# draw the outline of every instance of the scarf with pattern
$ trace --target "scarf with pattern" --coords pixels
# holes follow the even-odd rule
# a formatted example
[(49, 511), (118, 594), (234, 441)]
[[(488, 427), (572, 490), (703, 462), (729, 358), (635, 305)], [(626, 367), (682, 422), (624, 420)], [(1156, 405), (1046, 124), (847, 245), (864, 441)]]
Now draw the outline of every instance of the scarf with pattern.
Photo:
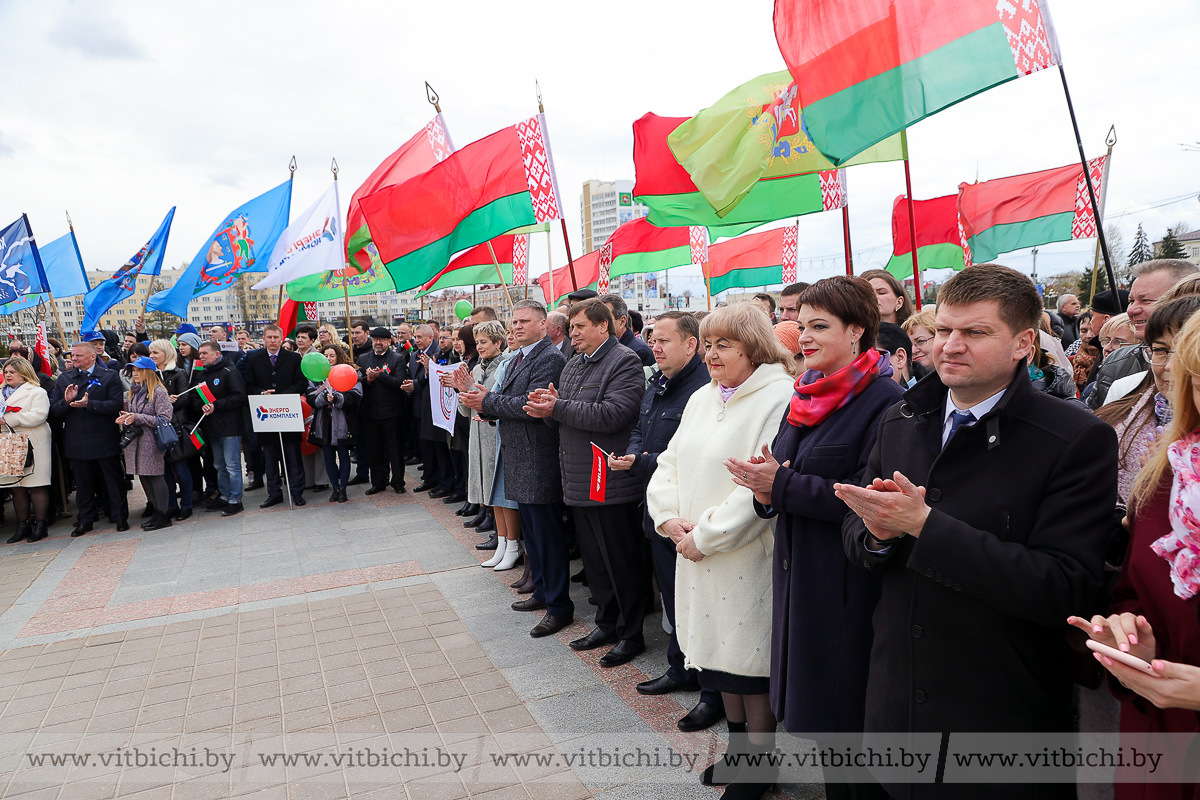
[(1200, 428), (1170, 445), (1168, 449), (1168, 459), (1174, 474), (1171, 491), (1168, 515), (1172, 531), (1151, 544), (1151, 549), (1170, 563), (1170, 573), (1175, 594), (1185, 600), (1195, 596), (1200, 589), (1200, 520), (1196, 517), (1200, 509)]
[(871, 348), (866, 350), (847, 366), (828, 376), (814, 370), (808, 370), (797, 379), (788, 414), (789, 423), (797, 427), (814, 427), (865, 390), (877, 377), (889, 377), (893, 371), (886, 354)]

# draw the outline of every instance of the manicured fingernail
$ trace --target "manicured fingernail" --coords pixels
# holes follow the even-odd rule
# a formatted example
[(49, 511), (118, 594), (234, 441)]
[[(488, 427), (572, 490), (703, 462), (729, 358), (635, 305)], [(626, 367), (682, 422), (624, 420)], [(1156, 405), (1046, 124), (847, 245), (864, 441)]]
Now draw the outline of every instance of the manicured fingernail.
[(1119, 649), (1123, 652), (1129, 652), (1130, 648), (1128, 643), (1119, 643)]
[(1138, 645), (1138, 639), (1136, 634), (1130, 634), (1128, 638), (1130, 643), (1134, 645)]
[(1102, 659), (1104, 664), (1108, 666), (1112, 666), (1114, 662), (1108, 657), (1103, 655)]
[(1093, 630), (1096, 633), (1102, 633), (1104, 628), (1100, 625), (1094, 625)]
[(1098, 661), (1102, 661), (1102, 657), (1101, 656), (1098, 652), (1093, 652), (1093, 654), (1094, 658)]

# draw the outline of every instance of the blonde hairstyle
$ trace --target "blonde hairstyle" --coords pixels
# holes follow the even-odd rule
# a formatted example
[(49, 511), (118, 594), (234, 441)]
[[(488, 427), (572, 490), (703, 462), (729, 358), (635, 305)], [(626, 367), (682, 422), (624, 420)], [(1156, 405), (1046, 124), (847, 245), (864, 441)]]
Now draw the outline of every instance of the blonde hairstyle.
[(1135, 329), (1127, 313), (1122, 313), (1111, 317), (1105, 322), (1096, 336), (1101, 337), (1109, 334), (1113, 331), (1120, 327), (1128, 327), (1131, 331)]
[(506, 340), (506, 330), (504, 324), (497, 320), (489, 320), (480, 323), (474, 326), (472, 331), (476, 340), (481, 337), (487, 338), (490, 341), (503, 345)]
[(1168, 459), (1169, 445), (1182, 439), (1200, 426), (1200, 411), (1193, 399), (1192, 381), (1200, 376), (1200, 314), (1192, 314), (1174, 340), (1174, 354), (1172, 368), (1171, 403), (1174, 417), (1144, 466), (1139, 472), (1131, 490), (1130, 506), (1146, 502), (1153, 496), (1171, 469)]
[(177, 368), (177, 352), (174, 345), (168, 340), (164, 339), (156, 339), (148, 345), (148, 350), (159, 350), (167, 357), (161, 369), (164, 371)]
[[(342, 342), (339, 334), (335, 326), (331, 323), (326, 322), (319, 326), (320, 330), (324, 330), (330, 334), (331, 340), (333, 343), (338, 345), (341, 349), (348, 350), (346, 343)], [(319, 335), (317, 340), (319, 344)]]
[[(146, 388), (149, 397), (152, 401), (159, 388), (164, 388), (156, 369), (145, 369), (134, 367), (134, 371), (140, 373), (142, 378), (142, 383)], [(128, 395), (128, 399), (127, 410), (137, 392), (138, 384), (131, 385)]]
[(716, 309), (700, 321), (700, 340), (724, 338), (741, 344), (747, 357), (756, 368), (764, 364), (781, 364), (790, 375), (796, 375), (795, 357), (783, 347), (774, 334), (771, 321), (755, 303), (743, 302)]
[(20, 356), (13, 356), (8, 359), (5, 366), (11, 366), (26, 382), (30, 382), (36, 386), (40, 386), (39, 378), (30, 361)]
[(936, 307), (932, 305), (924, 305), (922, 310), (913, 314), (901, 324), (901, 328), (911, 337), (915, 328), (921, 327), (931, 332), (936, 332)]

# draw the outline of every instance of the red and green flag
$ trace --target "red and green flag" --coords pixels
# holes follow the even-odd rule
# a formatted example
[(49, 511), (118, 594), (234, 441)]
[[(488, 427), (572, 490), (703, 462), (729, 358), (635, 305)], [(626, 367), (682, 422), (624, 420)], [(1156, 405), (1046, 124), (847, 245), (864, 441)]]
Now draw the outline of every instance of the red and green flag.
[[(680, 124), (668, 137), (668, 146), (720, 218), (725, 218), (762, 178), (773, 178), (831, 170), (838, 168), (816, 148), (806, 134), (796, 86), (789, 72), (785, 70), (755, 78), (730, 92), (713, 105)], [(903, 160), (906, 156), (898, 134), (856, 156), (844, 165)]]
[(206, 383), (199, 383), (196, 388), (197, 392), (206, 404), (214, 404), (216, 399), (211, 389)]
[[(957, 205), (973, 262), (980, 263), (991, 261), (1000, 254), (1053, 242), (1092, 238), (1097, 235), (1096, 217), (1090, 200), (1082, 164), (1074, 165), (972, 184), (960, 184)], [(1089, 169), (1097, 196), (1102, 197), (1105, 183), (1107, 156), (1089, 161)]]
[(284, 331), (284, 335), (290, 337), (298, 326), (305, 323), (316, 323), (319, 317), (317, 303), (313, 301), (299, 301), (289, 297), (281, 306), (277, 323), (280, 328)]
[[(951, 269), (960, 270), (967, 264), (963, 247), (964, 241), (957, 210), (957, 194), (926, 200), (914, 200), (913, 205), (916, 234), (918, 264), (922, 271), (930, 269)], [(887, 271), (901, 280), (912, 278), (912, 241), (907, 199), (903, 194), (894, 200), (892, 219), (893, 254), (886, 267)]]
[(798, 89), (798, 99), (804, 110), (804, 125), (813, 142), (833, 163), (841, 165), (860, 152), (930, 115), (999, 84), (1059, 64), (1059, 47), (1045, 0), (853, 0), (775, 0), (774, 25), (778, 45)]
[(625, 223), (616, 229), (599, 249), (599, 282), (604, 288), (599, 293), (606, 294), (609, 279), (630, 274), (644, 274), (700, 262), (694, 262), (691, 244), (692, 229), (688, 227), (656, 227), (642, 217)]
[(190, 442), (197, 450), (202, 449), (206, 442), (197, 428), (192, 430), (190, 434)]
[(518, 238), (522, 243), (522, 252), (527, 264), (528, 248), (528, 234), (517, 236), (505, 234), (489, 241), (493, 250), (489, 251), (487, 242), (473, 247), (457, 256), (440, 272), (420, 287), (418, 297), (447, 288), (498, 283), (497, 263), (506, 283), (514, 284), (514, 261)]
[(432, 279), (450, 262), (453, 255), (518, 227), (560, 219), (563, 213), (543, 114), (497, 132), (458, 150), (426, 172), (397, 185), (385, 187), (361, 198), (360, 204), (379, 255), (399, 292), (418, 287)]
[(633, 124), (636, 183), (633, 191), (636, 200), (649, 208), (648, 220), (654, 225), (662, 227), (699, 225), (710, 228), (715, 236), (732, 236), (766, 222), (842, 207), (846, 198), (844, 172), (837, 170), (759, 178), (738, 204), (721, 218), (693, 181), (687, 170), (677, 161), (668, 144), (668, 136), (688, 119), (647, 114)]
[[(568, 265), (553, 270), (553, 279), (551, 283), (551, 273), (544, 273), (537, 278), (537, 282), (541, 289), (547, 304), (552, 310), (572, 292), (582, 288), (590, 288), (598, 291), (599, 271), (599, 249), (574, 259), (573, 269)], [(572, 281), (572, 273), (577, 280)]]
[(784, 227), (740, 236), (709, 246), (708, 279), (712, 296), (730, 289), (795, 283), (797, 279), (798, 234), (796, 224)]

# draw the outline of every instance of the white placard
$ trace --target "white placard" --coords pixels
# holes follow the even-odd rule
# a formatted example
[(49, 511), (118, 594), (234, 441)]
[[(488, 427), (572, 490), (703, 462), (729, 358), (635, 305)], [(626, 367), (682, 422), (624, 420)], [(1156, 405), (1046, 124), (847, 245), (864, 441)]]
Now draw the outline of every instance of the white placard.
[(458, 364), (444, 365), (437, 364), (431, 361), (429, 365), (430, 373), (430, 397), (432, 418), (433, 424), (453, 435), (454, 431), (454, 423), (458, 405), (458, 390), (448, 387), (442, 386), (440, 377), (443, 373), (448, 376), (453, 374), (457, 368)]
[(270, 395), (250, 395), (248, 399), (251, 409), (251, 419), (254, 432), (259, 433), (282, 432), (304, 432), (304, 420), (300, 394), (272, 394)]
[(220, 348), (223, 353), (228, 352), (240, 352), (240, 347), (236, 341), (223, 341), (219, 342)]

